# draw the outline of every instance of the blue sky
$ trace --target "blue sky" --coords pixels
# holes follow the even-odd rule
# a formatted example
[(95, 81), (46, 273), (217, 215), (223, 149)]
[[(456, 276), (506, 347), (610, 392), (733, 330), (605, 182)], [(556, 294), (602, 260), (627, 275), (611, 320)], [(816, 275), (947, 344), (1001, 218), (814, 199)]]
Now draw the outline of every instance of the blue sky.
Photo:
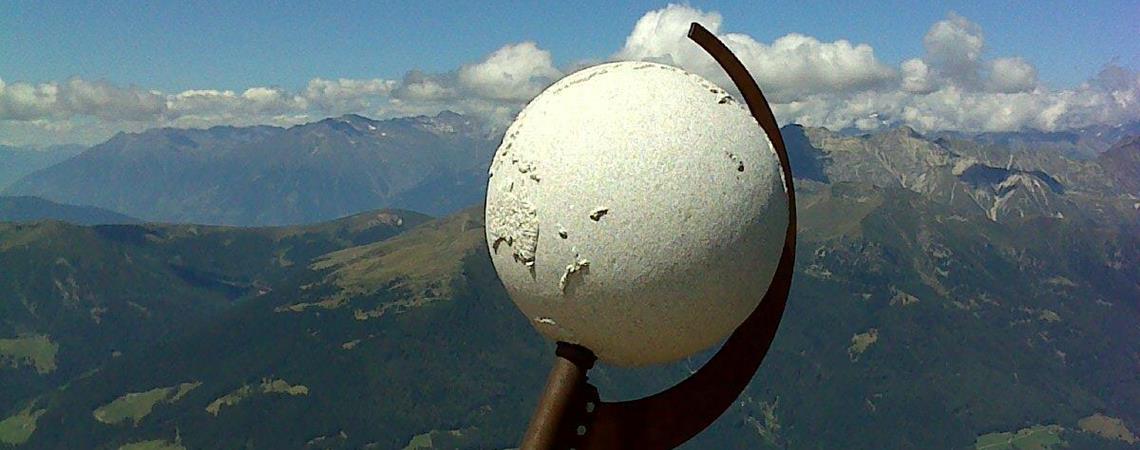
[[(0, 10), (0, 85), (0, 123), (0, 143), (97, 139), (120, 129), (132, 130), (157, 125), (193, 126), (224, 122), (204, 120), (177, 122), (165, 105), (152, 119), (141, 120), (137, 114), (126, 119), (92, 105), (67, 110), (28, 103), (28, 97), (15, 97), (17, 88), (63, 85), (76, 78), (114, 92), (157, 91), (168, 97), (187, 90), (231, 91), (240, 94), (251, 88), (266, 87), (296, 96), (315, 80), (404, 80), (413, 69), (446, 85), (459, 68), (480, 63), (507, 46), (530, 42), (548, 55), (556, 72), (543, 70), (544, 78), (554, 78), (583, 61), (600, 61), (615, 57), (661, 58), (649, 49), (631, 53), (623, 47), (637, 22), (651, 12), (663, 10), (668, 3), (633, 2), (616, 7), (606, 2), (552, 2), (548, 5), (501, 2), (279, 2), (141, 2), (7, 1)], [(941, 82), (930, 81), (917, 91), (923, 96), (953, 84), (966, 90), (1012, 92), (1011, 88), (993, 88), (983, 79), (1000, 68), (1031, 70), (1031, 80), (1014, 81), (1024, 90), (1075, 90), (1111, 63), (1131, 83), (1140, 65), (1140, 3), (1134, 1), (1046, 2), (946, 2), (933, 6), (926, 2), (691, 2), (678, 8), (698, 15), (716, 14), (724, 21), (718, 33), (742, 33), (762, 47), (790, 34), (804, 35), (825, 45), (844, 39), (854, 46), (865, 44), (873, 51), (874, 64), (887, 68), (880, 78), (906, 79), (902, 64), (909, 59), (924, 59), (922, 70), (939, 72)], [(936, 24), (950, 20), (967, 35), (985, 40), (972, 75), (952, 75), (929, 56), (927, 38)], [(788, 102), (817, 98), (840, 85), (826, 84), (786, 88)], [(976, 125), (981, 128), (1055, 125), (1055, 121), (1039, 118)], [(815, 118), (825, 124), (838, 123), (831, 112), (815, 111), (806, 116), (784, 112), (790, 120)], [(313, 110), (310, 101), (302, 111), (290, 111), (294, 122), (341, 110)], [(922, 117), (911, 115), (930, 128), (972, 125)], [(373, 100), (359, 112), (376, 116), (398, 110), (378, 108)], [(858, 88), (882, 90), (883, 82), (867, 79)], [(427, 111), (432, 108), (409, 109), (406, 98), (400, 111)], [(472, 94), (467, 89), (456, 89), (453, 96)], [(675, 56), (674, 62), (686, 68), (687, 62)], [(291, 121), (278, 113), (276, 123)], [(992, 62), (1004, 58), (1017, 65)]]
[[(285, 2), (272, 6), (246, 1), (205, 2), (19, 2), (7, 3), (0, 15), (0, 71), (2, 79), (41, 82), (78, 76), (165, 90), (204, 88), (238, 89), (266, 84), (297, 88), (313, 77), (398, 77), (411, 68), (440, 73), (472, 61), (508, 43), (530, 40), (551, 51), (559, 65), (581, 59), (605, 57), (621, 46), (632, 25), (644, 12), (664, 6), (661, 2), (633, 2), (616, 7), (610, 2), (552, 2), (548, 5), (489, 2)], [(726, 19), (726, 31), (746, 33), (763, 42), (795, 31), (826, 41), (841, 39), (870, 44), (882, 61), (895, 64), (922, 52), (922, 37), (928, 28), (953, 10), (984, 28), (989, 54), (1022, 56), (1037, 65), (1041, 79), (1051, 87), (1068, 87), (1085, 80), (1114, 58), (1122, 65), (1136, 69), (1140, 59), (1140, 3), (1128, 1), (1050, 2), (903, 2), (693, 2), (692, 7), (719, 11)]]

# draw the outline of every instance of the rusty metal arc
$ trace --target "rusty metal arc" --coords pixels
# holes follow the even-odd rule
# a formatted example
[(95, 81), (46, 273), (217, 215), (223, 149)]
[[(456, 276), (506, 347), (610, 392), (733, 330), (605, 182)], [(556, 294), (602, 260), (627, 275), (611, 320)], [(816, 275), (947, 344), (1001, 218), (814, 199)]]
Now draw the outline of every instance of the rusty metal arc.
[(779, 159), (782, 176), (788, 196), (788, 224), (778, 266), (762, 301), (725, 342), (721, 349), (699, 370), (673, 387), (641, 399), (611, 403), (600, 401), (596, 389), (587, 383), (586, 373), (593, 365), (595, 358), (589, 349), (559, 342), (555, 369), (551, 372), (547, 387), (521, 445), (523, 449), (566, 449), (591, 450), (646, 449), (650, 450), (675, 448), (701, 432), (727, 410), (749, 383), (769, 349), (776, 333), (785, 308), (792, 280), (795, 257), (797, 227), (795, 194), (789, 157), (773, 113), (758, 85), (738, 58), (714, 35), (698, 23), (692, 23), (688, 37), (712, 56), (725, 71), (741, 93), (752, 115), (771, 141)]

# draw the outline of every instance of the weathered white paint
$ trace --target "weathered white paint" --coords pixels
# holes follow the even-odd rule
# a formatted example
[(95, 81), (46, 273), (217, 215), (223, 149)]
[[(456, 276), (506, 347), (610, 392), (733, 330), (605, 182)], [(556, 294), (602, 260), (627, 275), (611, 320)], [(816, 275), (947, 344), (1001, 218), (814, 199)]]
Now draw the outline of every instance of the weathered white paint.
[(774, 272), (787, 223), (787, 199), (774, 150), (755, 120), (736, 101), (724, 101), (726, 92), (705, 79), (670, 66), (640, 62), (618, 62), (591, 67), (567, 76), (536, 97), (511, 125), (492, 162), (486, 206), (488, 240), (494, 264), (514, 302), (547, 338), (581, 344), (594, 351), (601, 361), (629, 367), (677, 360), (713, 345), (733, 331), (760, 301)]

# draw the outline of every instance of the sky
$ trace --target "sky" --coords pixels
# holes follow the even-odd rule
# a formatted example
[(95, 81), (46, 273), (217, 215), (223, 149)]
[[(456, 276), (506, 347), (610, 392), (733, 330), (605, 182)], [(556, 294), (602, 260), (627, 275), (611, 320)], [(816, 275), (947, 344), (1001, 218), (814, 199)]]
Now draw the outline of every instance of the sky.
[(1140, 120), (1140, 7), (1136, 1), (1045, 2), (862, 2), (715, 2), (667, 3), (553, 2), (549, 5), (506, 2), (147, 2), (9, 1), (0, 8), (0, 145), (41, 145), (71, 142), (94, 144), (119, 131), (135, 131), (158, 126), (198, 127), (263, 123), (289, 125), (347, 113), (379, 118), (453, 110), (502, 124), (548, 83), (586, 65), (621, 59), (653, 60), (686, 68), (726, 87), (731, 85), (707, 56), (683, 37), (689, 21), (702, 21), (741, 57), (768, 94), (779, 119), (832, 128), (855, 127), (863, 129), (906, 124), (921, 130), (952, 129), (970, 131), (1053, 129)]

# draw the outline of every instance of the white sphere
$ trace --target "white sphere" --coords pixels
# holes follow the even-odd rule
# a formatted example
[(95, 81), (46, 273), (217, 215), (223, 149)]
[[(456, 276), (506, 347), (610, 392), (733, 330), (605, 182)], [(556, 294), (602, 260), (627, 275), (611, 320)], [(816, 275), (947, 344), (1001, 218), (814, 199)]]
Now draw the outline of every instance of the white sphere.
[(701, 77), (671, 66), (642, 62), (617, 62), (590, 67), (565, 77), (541, 93), (523, 109), (508, 130), (492, 162), (486, 202), (486, 232), (494, 266), (514, 302), (542, 335), (554, 340), (580, 344), (592, 350), (601, 361), (622, 366), (636, 366), (673, 361), (712, 346), (732, 332), (759, 303), (774, 273), (787, 224), (787, 197), (774, 148), (752, 116), (725, 91)]

